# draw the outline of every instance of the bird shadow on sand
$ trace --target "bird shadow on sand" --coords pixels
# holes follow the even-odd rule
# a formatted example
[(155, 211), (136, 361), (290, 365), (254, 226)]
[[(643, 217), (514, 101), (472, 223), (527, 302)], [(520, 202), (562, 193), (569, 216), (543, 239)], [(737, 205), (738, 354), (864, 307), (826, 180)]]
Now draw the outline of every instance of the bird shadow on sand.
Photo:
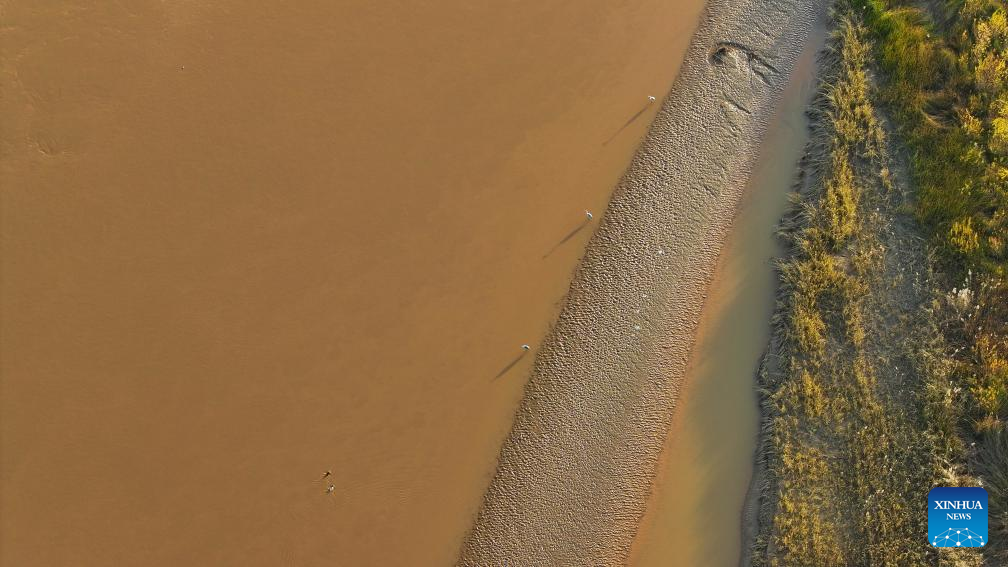
[(613, 140), (623, 131), (643, 114), (647, 111), (651, 104), (647, 104), (642, 108), (635, 114), (621, 127), (605, 141), (602, 145), (605, 146)]
[(503, 376), (522, 360), (528, 353), (528, 351), (524, 351), (517, 356), (495, 376), (494, 381), (500, 378)]
[(541, 259), (545, 259), (552, 255), (555, 251), (585, 228), (591, 221), (587, 219), (569, 233), (550, 249)]

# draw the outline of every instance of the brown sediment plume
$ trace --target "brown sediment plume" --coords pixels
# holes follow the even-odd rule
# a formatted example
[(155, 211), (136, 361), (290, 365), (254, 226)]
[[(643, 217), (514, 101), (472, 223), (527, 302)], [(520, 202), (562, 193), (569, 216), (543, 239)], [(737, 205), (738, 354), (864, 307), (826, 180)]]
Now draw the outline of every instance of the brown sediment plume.
[(563, 309), (538, 355), (510, 434), (501, 449), (498, 467), (459, 559), (460, 565), (622, 565), (642, 515), (663, 441), (666, 435), (707, 287), (753, 162), (754, 152), (815, 20), (827, 3), (823, 0), (758, 2), (726, 0), (711, 3), (695, 36), (676, 83), (616, 191), (574, 277)]

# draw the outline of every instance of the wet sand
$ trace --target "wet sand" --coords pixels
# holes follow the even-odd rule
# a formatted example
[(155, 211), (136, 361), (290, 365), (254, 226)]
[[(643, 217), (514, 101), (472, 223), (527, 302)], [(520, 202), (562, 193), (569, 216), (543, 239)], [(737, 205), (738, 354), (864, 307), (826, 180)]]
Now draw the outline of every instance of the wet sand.
[(770, 319), (775, 307), (777, 278), (770, 258), (781, 258), (785, 252), (776, 234), (798, 176), (797, 165), (809, 136), (806, 112), (815, 88), (816, 55), (825, 41), (825, 21), (822, 17), (805, 45), (758, 151), (759, 157), (717, 267), (702, 314), (696, 340), (644, 518), (632, 548), (629, 564), (634, 567), (735, 567), (741, 563), (743, 532), (739, 529), (751, 477), (759, 423), (756, 377), (760, 361), (770, 337)]
[(595, 225), (583, 225), (584, 208), (600, 213), (658, 109), (645, 98), (669, 92), (701, 10), (702, 0), (503, 4), (298, 1), (274, 4), (181, 2), (6, 2), (2, 9), (0, 206), (0, 565), (55, 565), (446, 565), (455, 560), (493, 473), (535, 352), (518, 359), (522, 342), (537, 348), (570, 284), (570, 276)]
[(754, 163), (757, 150), (815, 20), (826, 2), (714, 2), (710, 4), (672, 91), (617, 190), (573, 280), (566, 302), (537, 359), (512, 429), (500, 452), (498, 468), (459, 560), (461, 565), (623, 565), (645, 509), (659, 454), (667, 435), (701, 309), (717, 260)]

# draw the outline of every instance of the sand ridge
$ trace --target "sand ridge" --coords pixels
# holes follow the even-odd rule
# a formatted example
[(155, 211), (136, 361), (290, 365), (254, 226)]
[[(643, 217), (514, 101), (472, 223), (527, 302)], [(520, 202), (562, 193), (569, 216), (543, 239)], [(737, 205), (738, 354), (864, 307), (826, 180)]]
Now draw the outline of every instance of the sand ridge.
[(498, 467), (460, 556), (459, 565), (619, 565), (625, 560), (646, 503), (659, 453), (666, 435), (707, 288), (754, 159), (755, 151), (824, 0), (788, 1), (723, 0), (709, 4), (672, 90), (618, 187), (572, 281), (568, 297), (556, 323), (540, 349), (510, 434), (501, 448)]

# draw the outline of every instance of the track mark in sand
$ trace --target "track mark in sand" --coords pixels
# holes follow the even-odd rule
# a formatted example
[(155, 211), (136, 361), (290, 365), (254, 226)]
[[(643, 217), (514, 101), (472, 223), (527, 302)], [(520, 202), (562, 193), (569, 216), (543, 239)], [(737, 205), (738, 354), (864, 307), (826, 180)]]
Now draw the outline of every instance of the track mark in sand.
[(738, 125), (732, 122), (728, 122), (728, 128), (738, 137), (740, 137), (744, 135), (744, 134), (741, 129)]
[(742, 104), (735, 100), (730, 97), (726, 96), (724, 101), (730, 106), (737, 111), (739, 111), (751, 116), (753, 112)]
[(780, 74), (779, 69), (769, 62), (767, 58), (754, 49), (737, 42), (719, 41), (710, 52), (710, 62), (716, 66), (724, 66), (733, 55), (741, 54), (750, 72), (757, 77), (766, 85), (771, 85), (770, 74)]
[(703, 190), (705, 190), (709, 197), (713, 198), (717, 198), (721, 196), (721, 191), (716, 188), (710, 184), (702, 184)]

